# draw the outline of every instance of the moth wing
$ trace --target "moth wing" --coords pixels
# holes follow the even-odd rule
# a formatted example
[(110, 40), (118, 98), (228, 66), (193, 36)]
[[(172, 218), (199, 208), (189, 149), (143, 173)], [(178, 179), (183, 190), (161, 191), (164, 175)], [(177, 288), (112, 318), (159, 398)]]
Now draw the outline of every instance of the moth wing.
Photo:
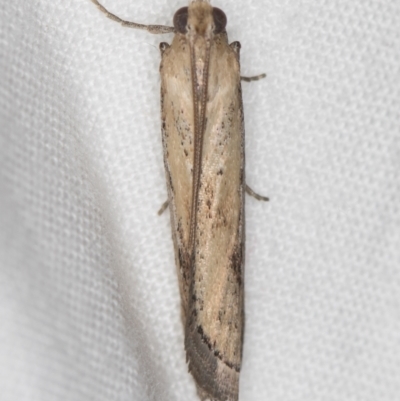
[(181, 35), (176, 35), (171, 45), (163, 53), (160, 67), (161, 79), (161, 101), (162, 135), (165, 168), (171, 217), (172, 233), (175, 251), (175, 257), (178, 274), (182, 308), (182, 316), (184, 327), (186, 322), (190, 275), (188, 263), (188, 247), (192, 190), (193, 158), (194, 147), (193, 142), (193, 124), (194, 120), (190, 62), (188, 47), (185, 37)]
[(161, 64), (161, 105), (163, 150), (171, 214), (172, 231), (182, 304), (182, 316), (185, 328), (185, 345), (190, 369), (195, 379), (202, 400), (237, 400), (242, 349), (244, 320), (243, 301), (244, 209), (244, 131), (240, 79), (240, 69), (238, 56), (227, 43), (226, 35), (219, 35), (211, 47), (209, 78), (207, 91), (208, 97), (204, 137), (195, 244), (196, 251), (194, 264), (189, 266), (189, 236), (192, 195), (194, 147), (194, 129), (193, 94), (189, 45), (183, 35), (176, 35), (170, 47), (164, 51)]
[(207, 97), (206, 126), (204, 135), (195, 245), (195, 261), (192, 270), (193, 284), (190, 289), (185, 343), (190, 370), (195, 378), (203, 399), (228, 400), (237, 400), (242, 350), (244, 319), (243, 298), (244, 240), (244, 129), (240, 77), (239, 55), (228, 45), (226, 35), (217, 35), (211, 48)]

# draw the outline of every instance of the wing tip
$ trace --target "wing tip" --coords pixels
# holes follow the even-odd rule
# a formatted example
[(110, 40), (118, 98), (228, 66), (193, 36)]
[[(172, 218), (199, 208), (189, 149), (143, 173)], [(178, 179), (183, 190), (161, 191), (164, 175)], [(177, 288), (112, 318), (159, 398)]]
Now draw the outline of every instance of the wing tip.
[(240, 368), (222, 361), (217, 355), (210, 343), (203, 332), (200, 325), (196, 330), (191, 330), (187, 327), (185, 338), (186, 359), (188, 364), (189, 371), (194, 378), (199, 396), (202, 401), (238, 401), (239, 378)]

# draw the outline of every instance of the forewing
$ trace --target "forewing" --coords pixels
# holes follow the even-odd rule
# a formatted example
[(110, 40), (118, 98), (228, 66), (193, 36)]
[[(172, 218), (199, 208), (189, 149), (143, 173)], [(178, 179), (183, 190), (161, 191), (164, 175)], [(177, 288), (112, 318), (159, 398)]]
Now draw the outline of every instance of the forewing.
[(225, 35), (217, 35), (211, 48), (207, 97), (206, 124), (204, 135), (201, 174), (197, 213), (197, 219), (195, 243), (195, 259), (192, 269), (192, 279), (189, 296), (188, 318), (185, 338), (189, 367), (200, 388), (199, 393), (217, 400), (237, 400), (239, 374), (241, 361), (244, 317), (243, 309), (244, 205), (244, 134), (239, 61), (238, 54), (229, 46)]
[(172, 236), (174, 241), (176, 265), (178, 270), (178, 274), (182, 306), (182, 316), (184, 327), (186, 320), (190, 277), (188, 262), (188, 248), (192, 186), (193, 152), (193, 102), (191, 78), (190, 59), (187, 41), (184, 35), (177, 34), (174, 38), (172, 44), (164, 51), (160, 68), (161, 78), (161, 103), (162, 125), (162, 136), (166, 177), (168, 189), (169, 205), (171, 213)]

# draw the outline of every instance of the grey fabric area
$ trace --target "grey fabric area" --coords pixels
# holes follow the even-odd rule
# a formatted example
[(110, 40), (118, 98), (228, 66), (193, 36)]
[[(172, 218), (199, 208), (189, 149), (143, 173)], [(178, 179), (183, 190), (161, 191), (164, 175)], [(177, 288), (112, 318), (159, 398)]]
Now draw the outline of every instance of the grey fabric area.
[[(172, 35), (154, 35), (124, 27), (106, 18), (89, 0), (17, 0), (2, 2), (0, 22), (0, 401), (97, 400), (196, 401), (195, 383), (187, 372), (180, 318), (180, 305), (168, 211), (158, 218), (157, 211), (167, 197), (162, 158), (159, 110), (159, 42), (171, 41)], [(242, 3), (222, 0), (212, 4), (227, 12), (229, 41), (239, 40), (241, 44), (242, 75), (268, 74), (265, 80), (243, 84), (246, 132), (247, 183), (257, 192), (270, 196), (269, 204), (246, 198), (246, 321), (243, 365), (240, 384), (240, 401), (394, 401), (400, 395), (400, 49), (399, 1), (354, 0), (350, 1), (273, 1), (250, 0)], [(103, 4), (121, 17), (143, 23), (170, 24), (175, 11), (187, 3), (176, 0), (106, 0)]]

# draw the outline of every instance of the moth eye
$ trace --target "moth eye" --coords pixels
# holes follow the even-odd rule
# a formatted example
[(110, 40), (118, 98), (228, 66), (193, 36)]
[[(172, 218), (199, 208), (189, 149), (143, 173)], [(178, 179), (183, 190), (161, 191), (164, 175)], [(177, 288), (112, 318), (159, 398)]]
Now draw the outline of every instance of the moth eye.
[(227, 18), (225, 14), (221, 9), (214, 7), (213, 10), (213, 16), (215, 28), (214, 31), (215, 35), (224, 31), (227, 23)]
[(177, 32), (182, 33), (186, 33), (187, 29), (188, 11), (188, 7), (183, 7), (176, 11), (176, 12), (173, 19), (173, 25)]

